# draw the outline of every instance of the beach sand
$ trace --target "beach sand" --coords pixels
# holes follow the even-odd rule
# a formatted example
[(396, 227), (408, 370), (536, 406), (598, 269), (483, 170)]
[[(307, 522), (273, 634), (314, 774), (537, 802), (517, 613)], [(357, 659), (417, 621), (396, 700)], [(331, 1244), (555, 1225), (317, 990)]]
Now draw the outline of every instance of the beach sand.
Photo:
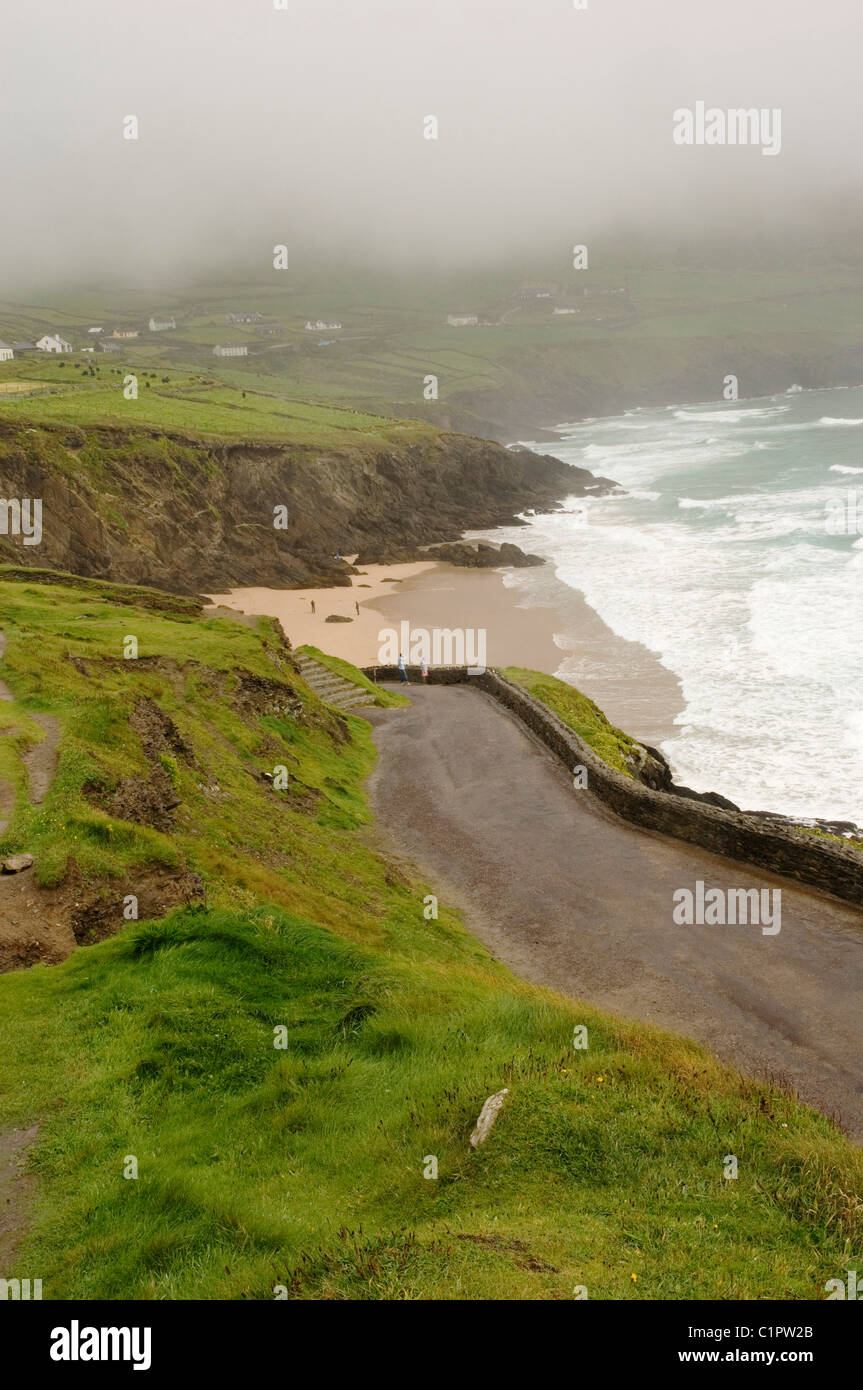
[[(408, 564), (367, 566), (365, 574), (352, 576), (351, 588), (284, 590), (249, 588), (211, 597), (213, 603), (248, 613), (275, 616), (294, 647), (309, 644), (361, 666), (378, 664), (382, 628), (398, 629), (404, 620), (414, 629), (486, 629), (486, 663), (491, 666), (514, 665), (555, 674), (565, 662), (565, 677), (597, 703), (611, 721), (635, 737), (657, 746), (674, 735), (674, 720), (685, 708), (678, 681), (647, 648), (616, 636), (577, 591), (544, 576), (544, 593), (553, 592), (553, 601), (530, 606), (529, 571), (472, 570), (434, 561)], [(351, 622), (325, 623), (329, 613), (352, 618)], [(504, 585), (506, 574), (516, 574), (515, 587)]]

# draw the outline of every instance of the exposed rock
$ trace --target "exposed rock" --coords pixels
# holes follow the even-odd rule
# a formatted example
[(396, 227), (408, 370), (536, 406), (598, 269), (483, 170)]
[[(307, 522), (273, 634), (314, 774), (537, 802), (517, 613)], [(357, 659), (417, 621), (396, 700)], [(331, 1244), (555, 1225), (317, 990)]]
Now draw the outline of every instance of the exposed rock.
[[(24, 432), (16, 421), (0, 420), (4, 486), (10, 495), (40, 497), (52, 520), (38, 549), (38, 566), (85, 576), (188, 594), (256, 585), (284, 588), (312, 585), (349, 585), (354, 567), (335, 555), (358, 554), (363, 565), (374, 553), (390, 561), (416, 557), (418, 546), (455, 539), (467, 529), (512, 524), (527, 506), (552, 511), (566, 495), (611, 490), (613, 485), (549, 456), (509, 450), (484, 438), (434, 432), (413, 441), (356, 443), (323, 451), (293, 442), (204, 441), (162, 431), (104, 426), (83, 428), (82, 462), (63, 445), (70, 430), (46, 424)], [(0, 535), (0, 558), (21, 570), (38, 567), (35, 555), (15, 537)], [(273, 496), (289, 508), (290, 530), (278, 533), (271, 524)], [(110, 492), (93, 460), (110, 461)]]
[(296, 694), (293, 686), (274, 679), (268, 679), (244, 670), (236, 670), (234, 674), (237, 683), (232, 703), (246, 717), (271, 716), (289, 718), (297, 722), (304, 722), (304, 703)]
[(112, 936), (128, 924), (124, 914), (124, 902), (128, 895), (135, 895), (138, 920), (159, 919), (173, 908), (205, 899), (204, 883), (199, 875), (184, 869), (171, 870), (156, 866), (144, 866), (118, 883), (104, 886), (94, 892), (81, 893), (70, 912), (70, 924), (76, 945), (90, 945)]
[(630, 771), (635, 778), (652, 789), (733, 811), (739, 810), (735, 803), (718, 793), (712, 792), (699, 793), (688, 787), (674, 782), (669, 764), (662, 753), (649, 745), (635, 743), (626, 760)]
[(140, 697), (129, 719), (130, 727), (138, 734), (146, 757), (151, 761), (155, 761), (160, 753), (169, 751), (190, 761), (191, 752), (173, 721), (156, 702), (146, 697)]
[(164, 831), (171, 829), (173, 822), (172, 812), (181, 802), (169, 777), (163, 768), (157, 765), (152, 770), (150, 778), (130, 778), (121, 780), (114, 792), (108, 807), (109, 813), (117, 819), (147, 826)]
[(505, 1088), (486, 1099), (470, 1138), (470, 1145), (474, 1150), (485, 1141), (493, 1126), (509, 1089)]
[(27, 853), (13, 855), (5, 859), (2, 864), (2, 873), (14, 874), (31, 867), (34, 863), (33, 856)]
[(349, 623), (353, 621), (353, 618), (345, 615), (331, 614), (325, 618), (325, 623)]
[(508, 566), (521, 568), (545, 564), (543, 557), (523, 552), (517, 545), (507, 542), (498, 546), (483, 542), (458, 541), (430, 547), (424, 552), (424, 556), (446, 561), (455, 565), (476, 568)]
[(669, 766), (663, 755), (658, 751), (646, 745), (635, 743), (625, 759), (628, 768), (632, 775), (644, 784), (656, 790), (670, 790), (672, 780)]

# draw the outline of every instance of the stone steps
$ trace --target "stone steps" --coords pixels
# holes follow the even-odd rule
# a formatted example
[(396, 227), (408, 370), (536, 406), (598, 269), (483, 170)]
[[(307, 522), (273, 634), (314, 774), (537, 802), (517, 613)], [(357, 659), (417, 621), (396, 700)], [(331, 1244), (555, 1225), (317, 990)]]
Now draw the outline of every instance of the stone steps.
[(304, 680), (316, 693), (323, 700), (345, 711), (350, 711), (358, 707), (374, 703), (374, 694), (335, 674), (312, 658), (299, 655), (296, 659)]

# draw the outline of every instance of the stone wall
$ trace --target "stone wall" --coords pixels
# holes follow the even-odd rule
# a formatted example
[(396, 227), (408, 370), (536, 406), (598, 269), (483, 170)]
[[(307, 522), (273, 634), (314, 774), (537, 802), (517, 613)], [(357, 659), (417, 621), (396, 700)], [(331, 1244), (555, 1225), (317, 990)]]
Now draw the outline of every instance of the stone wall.
[[(518, 717), (571, 770), (580, 765), (587, 770), (587, 788), (622, 818), (719, 854), (833, 894), (856, 905), (863, 906), (863, 857), (847, 847), (739, 812), (733, 812), (701, 802), (655, 790), (612, 769), (550, 709), (493, 670), (469, 677), (465, 668), (434, 668), (429, 675), (429, 684), (469, 684), (489, 694)], [(399, 680), (396, 667), (368, 667), (364, 674), (379, 682)], [(408, 667), (409, 678), (418, 684), (421, 679), (418, 667)]]

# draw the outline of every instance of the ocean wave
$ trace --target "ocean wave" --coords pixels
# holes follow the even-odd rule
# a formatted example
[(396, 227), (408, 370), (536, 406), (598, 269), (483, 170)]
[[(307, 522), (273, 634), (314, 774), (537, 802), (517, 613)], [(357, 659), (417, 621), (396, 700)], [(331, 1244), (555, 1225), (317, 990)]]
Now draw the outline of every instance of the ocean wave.
[(711, 509), (725, 508), (743, 503), (750, 504), (757, 499), (751, 494), (735, 494), (716, 498), (695, 499), (686, 497), (678, 497), (678, 507), (684, 510), (699, 508), (700, 509)]
[(740, 423), (746, 420), (761, 420), (784, 413), (790, 409), (786, 404), (768, 407), (741, 408), (703, 412), (682, 410), (674, 410), (674, 417), (684, 422), (713, 422), (733, 424)]
[(843, 474), (859, 474), (863, 473), (863, 467), (857, 467), (841, 465), (831, 465), (828, 471)]

